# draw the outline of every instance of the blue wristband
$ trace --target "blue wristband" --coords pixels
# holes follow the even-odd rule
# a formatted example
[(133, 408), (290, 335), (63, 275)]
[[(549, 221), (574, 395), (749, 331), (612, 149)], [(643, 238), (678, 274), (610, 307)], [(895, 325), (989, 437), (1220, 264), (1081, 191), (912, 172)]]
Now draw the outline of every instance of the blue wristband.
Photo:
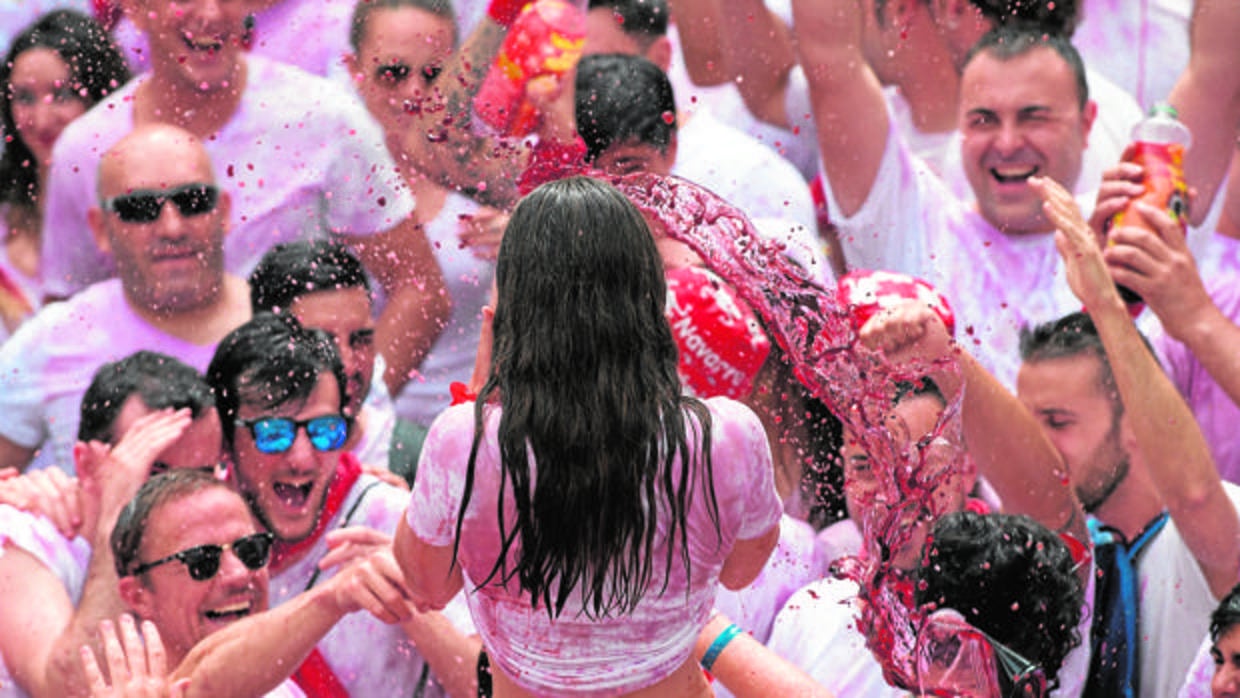
[(723, 630), (715, 639), (707, 650), (700, 663), (703, 668), (707, 671), (711, 671), (715, 662), (726, 647), (735, 637), (743, 632), (739, 626), (733, 623)]

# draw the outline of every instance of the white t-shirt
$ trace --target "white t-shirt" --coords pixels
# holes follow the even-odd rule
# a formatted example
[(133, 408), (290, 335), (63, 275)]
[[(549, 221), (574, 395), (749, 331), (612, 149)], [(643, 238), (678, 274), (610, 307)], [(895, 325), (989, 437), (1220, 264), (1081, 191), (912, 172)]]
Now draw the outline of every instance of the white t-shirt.
[[(274, 244), (302, 239), (322, 239), (330, 234), (365, 235), (390, 230), (413, 212), (413, 200), (386, 149), (381, 129), (348, 90), (304, 71), (257, 56), (249, 56), (246, 86), (236, 112), (220, 131), (203, 141), (214, 167), (217, 183), (232, 196), (230, 230), (225, 239), (225, 264), (227, 271), (246, 278), (266, 251)], [(111, 258), (98, 250), (87, 224), (87, 210), (97, 204), (97, 171), (101, 155), (133, 129), (133, 94), (142, 80), (137, 78), (66, 127), (54, 148), (42, 244), (45, 285), (48, 294), (66, 296), (115, 273)]]
[[(1141, 671), (1140, 682), (1142, 694), (1146, 696), (1174, 696), (1181, 687), (1192, 663), (1200, 640), (1208, 631), (1210, 615), (1219, 603), (1192, 553), (1184, 542), (1173, 520), (1168, 520), (1163, 530), (1148, 544), (1137, 560), (1139, 607), (1139, 635), (1142, 641), (1139, 650)], [(1224, 481), (1225, 492), (1240, 511), (1240, 487)]]
[[(316, 644), (337, 677), (352, 696), (387, 696), (410, 695), (421, 676), (424, 662), (399, 626), (385, 624), (367, 612), (357, 612), (344, 617)], [(409, 499), (405, 491), (381, 482), (369, 475), (362, 475), (349, 492), (335, 517), (329, 522), (327, 531), (345, 526), (365, 526), (392, 535)], [(281, 604), (304, 591), (317, 570), (317, 564), (328, 552), (324, 535), (308, 551), (286, 568), (270, 577), (270, 600), (272, 607)], [(475, 634), (462, 593), (443, 612), (450, 622), (465, 635)], [(334, 568), (318, 573), (317, 585), (331, 578), (338, 570)], [(443, 696), (441, 688), (432, 681), (426, 696)], [(361, 498), (361, 503), (345, 525), (345, 517)]]
[(1172, 87), (1187, 64), (1190, 52), (1188, 28), (1193, 6), (1192, 0), (1083, 0), (1080, 21), (1073, 36), (1073, 42), (1085, 61), (1136, 98), (1139, 104), (1147, 108), (1168, 96)]
[(796, 169), (773, 150), (737, 129), (718, 120), (707, 109), (699, 107), (679, 128), (676, 160), (671, 173), (709, 189), (737, 207), (751, 219), (770, 218), (794, 221), (808, 230), (816, 230), (816, 219), (808, 184)]
[(428, 427), (436, 416), (451, 404), (449, 386), (452, 381), (467, 382), (472, 373), (482, 322), (481, 309), (488, 301), (494, 273), (494, 262), (478, 258), (460, 239), (462, 217), (474, 214), (479, 208), (475, 202), (459, 194), (450, 192), (438, 217), (425, 226), (426, 234), (442, 271), (446, 287), (452, 300), (452, 308), (449, 320), (415, 375), (404, 385), (395, 401), (396, 412), (401, 418)]
[(893, 270), (924, 278), (947, 297), (956, 314), (956, 339), (1004, 384), (1013, 387), (1019, 364), (1019, 328), (1051, 321), (1082, 307), (1069, 288), (1051, 233), (1017, 236), (1004, 234), (985, 220), (971, 205), (956, 198), (925, 163), (911, 154), (892, 121), (880, 167), (866, 202), (849, 218), (843, 216), (828, 183), (827, 196), (831, 219), (838, 225), (841, 244), (851, 268)]
[(38, 468), (55, 465), (73, 473), (72, 448), (77, 439), (81, 399), (101, 364), (120, 359), (142, 349), (160, 352), (177, 358), (203, 373), (214, 352), (215, 344), (196, 345), (153, 328), (133, 311), (125, 298), (120, 281), (115, 279), (93, 285), (67, 301), (46, 306), (0, 347), (0, 425), (0, 435), (25, 448), (45, 446), (29, 467)]
[[(71, 541), (63, 537), (47, 519), (21, 511), (7, 505), (0, 505), (0, 557), (4, 554), (5, 547), (10, 545), (32, 555), (50, 570), (60, 581), (75, 606), (80, 599), (91, 555), (90, 545), (84, 538), (78, 537)], [(16, 685), (4, 661), (0, 655), (0, 698), (27, 698), (28, 694)], [(0, 599), (0, 604), (6, 603), (5, 599)]]
[[(554, 619), (512, 583), (505, 585), (493, 578), (480, 588), (502, 551), (498, 510), (501, 467), (497, 434), (502, 408), (492, 405), (484, 411), (484, 437), (478, 453), (472, 496), (461, 520), (460, 559), (471, 611), (493, 664), (526, 689), (540, 695), (616, 695), (653, 685), (669, 676), (686, 661), (715, 601), (718, 573), (737, 540), (753, 540), (778, 523), (782, 508), (774, 488), (770, 449), (761, 424), (754, 413), (737, 401), (716, 397), (704, 401), (712, 416), (712, 486), (718, 503), (718, 529), (710, 521), (703, 480), (693, 468), (693, 485), (684, 509), (690, 571), (680, 564), (679, 551), (665, 579), (662, 562), (654, 564), (647, 590), (631, 613), (592, 620), (583, 613), (581, 594), (571, 592), (562, 613)], [(452, 545), (465, 485), (465, 466), (475, 431), (473, 403), (448, 408), (434, 423), (425, 442), (406, 520), (412, 532), (431, 546)], [(667, 560), (669, 542), (665, 534), (656, 535), (650, 559)], [(508, 530), (512, 530), (515, 506), (509, 495), (504, 506)], [(659, 507), (660, 529), (665, 529), (666, 507)], [(688, 434), (694, 428), (686, 415)]]

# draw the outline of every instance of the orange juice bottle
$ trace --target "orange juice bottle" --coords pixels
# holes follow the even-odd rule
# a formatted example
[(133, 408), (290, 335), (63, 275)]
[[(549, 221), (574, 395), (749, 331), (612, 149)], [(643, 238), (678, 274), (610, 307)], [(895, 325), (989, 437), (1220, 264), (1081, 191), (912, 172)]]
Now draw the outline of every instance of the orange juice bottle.
[[(1110, 227), (1125, 225), (1141, 227), (1156, 232), (1135, 209), (1136, 201), (1144, 201), (1157, 208), (1163, 209), (1185, 229), (1187, 225), (1188, 215), (1187, 186), (1183, 171), (1183, 159), (1185, 151), (1191, 144), (1191, 132), (1179, 121), (1177, 111), (1170, 104), (1158, 103), (1150, 111), (1150, 115), (1133, 127), (1133, 141), (1125, 151), (1122, 160), (1140, 165), (1144, 171), (1143, 177), (1144, 193), (1132, 200), (1126, 208), (1113, 216)], [(1121, 285), (1118, 289), (1126, 303), (1135, 304), (1141, 301), (1140, 295)]]

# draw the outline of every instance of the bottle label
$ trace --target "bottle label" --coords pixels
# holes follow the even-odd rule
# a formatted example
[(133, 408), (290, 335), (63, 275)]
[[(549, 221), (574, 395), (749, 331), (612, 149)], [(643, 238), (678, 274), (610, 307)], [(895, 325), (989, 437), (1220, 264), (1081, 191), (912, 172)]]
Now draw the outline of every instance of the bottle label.
[[(1146, 190), (1138, 199), (1164, 210), (1185, 229), (1187, 225), (1188, 209), (1187, 186), (1183, 171), (1184, 146), (1176, 143), (1160, 143), (1136, 142), (1127, 147), (1123, 160), (1140, 165), (1144, 170), (1143, 184)], [(1152, 229), (1131, 205), (1115, 215), (1112, 221), (1112, 226), (1131, 225)]]

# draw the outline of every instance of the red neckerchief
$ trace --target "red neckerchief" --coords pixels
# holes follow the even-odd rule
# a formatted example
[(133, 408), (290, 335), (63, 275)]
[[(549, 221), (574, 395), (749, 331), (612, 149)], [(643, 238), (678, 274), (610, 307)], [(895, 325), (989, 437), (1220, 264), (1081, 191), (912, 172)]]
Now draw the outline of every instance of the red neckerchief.
[(308, 698), (349, 698), (349, 694), (316, 646), (294, 673), (291, 678)]
[(361, 464), (351, 452), (345, 451), (340, 455), (337, 471), (329, 487), (322, 510), (311, 533), (303, 539), (290, 543), (277, 539), (273, 545), (270, 567), (279, 571), (289, 562), (298, 558), (312, 547), (325, 533), (329, 523), (340, 510), (349, 492), (360, 477), (362, 471)]

